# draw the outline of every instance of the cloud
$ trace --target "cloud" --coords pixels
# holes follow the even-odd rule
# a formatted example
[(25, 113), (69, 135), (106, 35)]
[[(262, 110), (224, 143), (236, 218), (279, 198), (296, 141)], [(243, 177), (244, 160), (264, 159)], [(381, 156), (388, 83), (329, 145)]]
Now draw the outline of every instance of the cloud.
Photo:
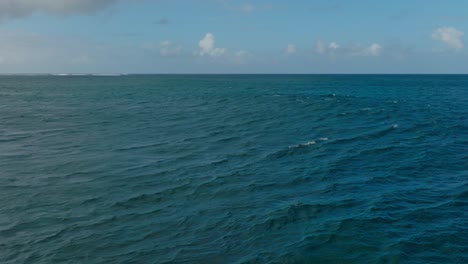
[(170, 41), (167, 40), (165, 41), (160, 42), (160, 47), (159, 52), (161, 56), (167, 57), (172, 56), (176, 56), (180, 55), (182, 51), (182, 47), (174, 44)]
[(382, 48), (382, 46), (376, 43), (374, 43), (365, 49), (365, 54), (372, 56), (379, 56), (381, 52)]
[(285, 50), (285, 54), (290, 55), (296, 53), (296, 45), (294, 44), (288, 44)]
[(320, 55), (331, 54), (332, 54), (340, 48), (340, 46), (338, 43), (334, 42), (332, 42), (327, 45), (324, 41), (320, 40), (316, 42), (315, 47), (315, 52)]
[(158, 54), (163, 57), (175, 57), (183, 54), (183, 51), (182, 46), (176, 44), (169, 40), (163, 40), (165, 41), (157, 42), (146, 42), (141, 45), (141, 49), (142, 49), (153, 54)]
[(461, 50), (464, 46), (464, 44), (462, 38), (464, 35), (464, 33), (452, 27), (440, 27), (435, 30), (431, 35), (434, 40), (436, 40), (440, 41), (444, 43), (450, 47), (456, 50)]
[(229, 55), (228, 60), (237, 64), (244, 64), (248, 63), (253, 56), (254, 55), (249, 52), (244, 50), (239, 50), (232, 55), (234, 56), (230, 56)]
[(327, 45), (324, 41), (320, 40), (315, 43), (315, 52), (320, 55), (332, 55), (339, 54), (343, 55), (360, 56), (380, 56), (383, 48), (379, 43), (373, 43), (369, 46), (355, 45), (354, 46), (342, 47), (336, 42), (331, 42)]
[(65, 15), (91, 13), (103, 9), (117, 2), (119, 0), (43, 0), (0, 0), (0, 20), (19, 18), (29, 16), (36, 12), (42, 12), (57, 15)]
[(335, 42), (331, 42), (328, 47), (329, 50), (333, 51), (338, 49), (339, 47), (339, 45)]
[(380, 56), (383, 49), (383, 48), (380, 44), (376, 43), (372, 43), (371, 45), (367, 46), (363, 46), (359, 44), (353, 46), (346, 49), (345, 53), (352, 56), (371, 56), (375, 57)]
[(374, 43), (368, 48), (371, 55), (375, 56), (379, 56), (381, 52), (382, 48), (383, 49), (381, 45), (376, 43)]
[(206, 33), (206, 34), (203, 39), (200, 40), (199, 43), (200, 50), (194, 54), (201, 56), (219, 57), (226, 53), (226, 49), (224, 48), (216, 48), (215, 45), (215, 36), (211, 33)]

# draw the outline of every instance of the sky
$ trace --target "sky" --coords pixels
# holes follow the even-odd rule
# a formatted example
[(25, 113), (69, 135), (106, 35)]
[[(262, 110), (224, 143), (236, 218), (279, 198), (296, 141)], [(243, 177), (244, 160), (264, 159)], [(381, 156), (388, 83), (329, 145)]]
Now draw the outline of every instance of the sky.
[(468, 74), (468, 43), (464, 42), (468, 30), (468, 0), (394, 0), (390, 1), (360, 0), (248, 0), (244, 1), (230, 0), (0, 0), (0, 73), (6, 74), (15, 73), (463, 73)]

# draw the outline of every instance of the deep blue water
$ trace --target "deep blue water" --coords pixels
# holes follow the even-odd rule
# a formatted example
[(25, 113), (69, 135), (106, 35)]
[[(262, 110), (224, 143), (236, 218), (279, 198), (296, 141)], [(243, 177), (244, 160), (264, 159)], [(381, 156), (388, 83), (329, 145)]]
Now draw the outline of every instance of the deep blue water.
[(468, 263), (468, 76), (450, 75), (368, 75), (235, 75), (143, 76), (102, 77), (0, 76), (0, 263), (337, 263)]

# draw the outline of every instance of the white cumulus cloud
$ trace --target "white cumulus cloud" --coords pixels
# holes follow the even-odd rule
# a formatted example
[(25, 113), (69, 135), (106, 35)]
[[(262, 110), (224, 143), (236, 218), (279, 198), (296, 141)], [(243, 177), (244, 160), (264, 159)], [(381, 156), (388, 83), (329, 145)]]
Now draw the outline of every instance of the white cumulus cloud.
[(380, 44), (376, 43), (372, 43), (372, 44), (368, 46), (358, 45), (360, 44), (349, 46), (341, 46), (336, 42), (331, 42), (327, 44), (324, 41), (318, 40), (315, 45), (315, 52), (320, 55), (333, 55), (333, 56), (337, 55), (366, 56), (380, 56), (381, 52), (382, 52), (383, 48)]
[(332, 42), (327, 45), (324, 41), (320, 40), (316, 42), (315, 47), (315, 52), (318, 54), (323, 55), (328, 54), (332, 54), (336, 51), (340, 49), (340, 45), (336, 42)]
[(200, 40), (198, 45), (199, 45), (200, 50), (196, 53), (196, 55), (203, 56), (217, 57), (221, 56), (226, 53), (226, 49), (224, 48), (219, 48), (215, 47), (215, 36), (211, 33), (206, 33), (206, 34), (203, 39)]
[(31, 15), (36, 12), (42, 12), (57, 15), (67, 15), (93, 12), (107, 7), (117, 2), (119, 0), (0, 0), (0, 19), (8, 19), (25, 17)]
[(382, 48), (382, 46), (380, 44), (374, 43), (365, 49), (365, 53), (368, 55), (373, 56), (379, 56), (381, 52)]
[(440, 27), (435, 30), (431, 35), (434, 40), (436, 40), (440, 41), (444, 43), (450, 47), (456, 50), (460, 50), (463, 48), (464, 44), (462, 39), (464, 35), (465, 34), (461, 31), (453, 27)]
[(331, 50), (336, 50), (340, 47), (339, 46), (336, 42), (331, 42), (328, 47), (330, 51)]
[(289, 55), (296, 53), (296, 45), (294, 44), (288, 44), (285, 50), (285, 53)]
[(359, 44), (354, 45), (346, 49), (346, 53), (352, 56), (372, 56), (376, 57), (381, 55), (383, 48), (380, 44), (376, 43), (372, 43), (372, 44), (368, 46), (364, 46)]

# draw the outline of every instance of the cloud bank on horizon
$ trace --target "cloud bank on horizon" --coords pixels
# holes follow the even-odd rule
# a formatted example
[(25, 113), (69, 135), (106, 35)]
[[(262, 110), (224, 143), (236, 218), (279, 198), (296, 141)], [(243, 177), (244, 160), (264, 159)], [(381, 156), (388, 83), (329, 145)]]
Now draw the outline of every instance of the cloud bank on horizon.
[(299, 0), (293, 5), (277, 0), (254, 0), (243, 2), (231, 0), (207, 0), (189, 3), (181, 0), (99, 0), (0, 0), (0, 73), (90, 72), (175, 73), (368, 73), (468, 73), (468, 55), (465, 50), (464, 39), (468, 17), (462, 10), (468, 10), (468, 2), (455, 0), (453, 6), (441, 6), (436, 0), (424, 1), (426, 12), (422, 14), (417, 13), (418, 1), (409, 4), (401, 0), (396, 0), (394, 4), (383, 4), (377, 8), (368, 0), (353, 3), (319, 0), (313, 1)]

